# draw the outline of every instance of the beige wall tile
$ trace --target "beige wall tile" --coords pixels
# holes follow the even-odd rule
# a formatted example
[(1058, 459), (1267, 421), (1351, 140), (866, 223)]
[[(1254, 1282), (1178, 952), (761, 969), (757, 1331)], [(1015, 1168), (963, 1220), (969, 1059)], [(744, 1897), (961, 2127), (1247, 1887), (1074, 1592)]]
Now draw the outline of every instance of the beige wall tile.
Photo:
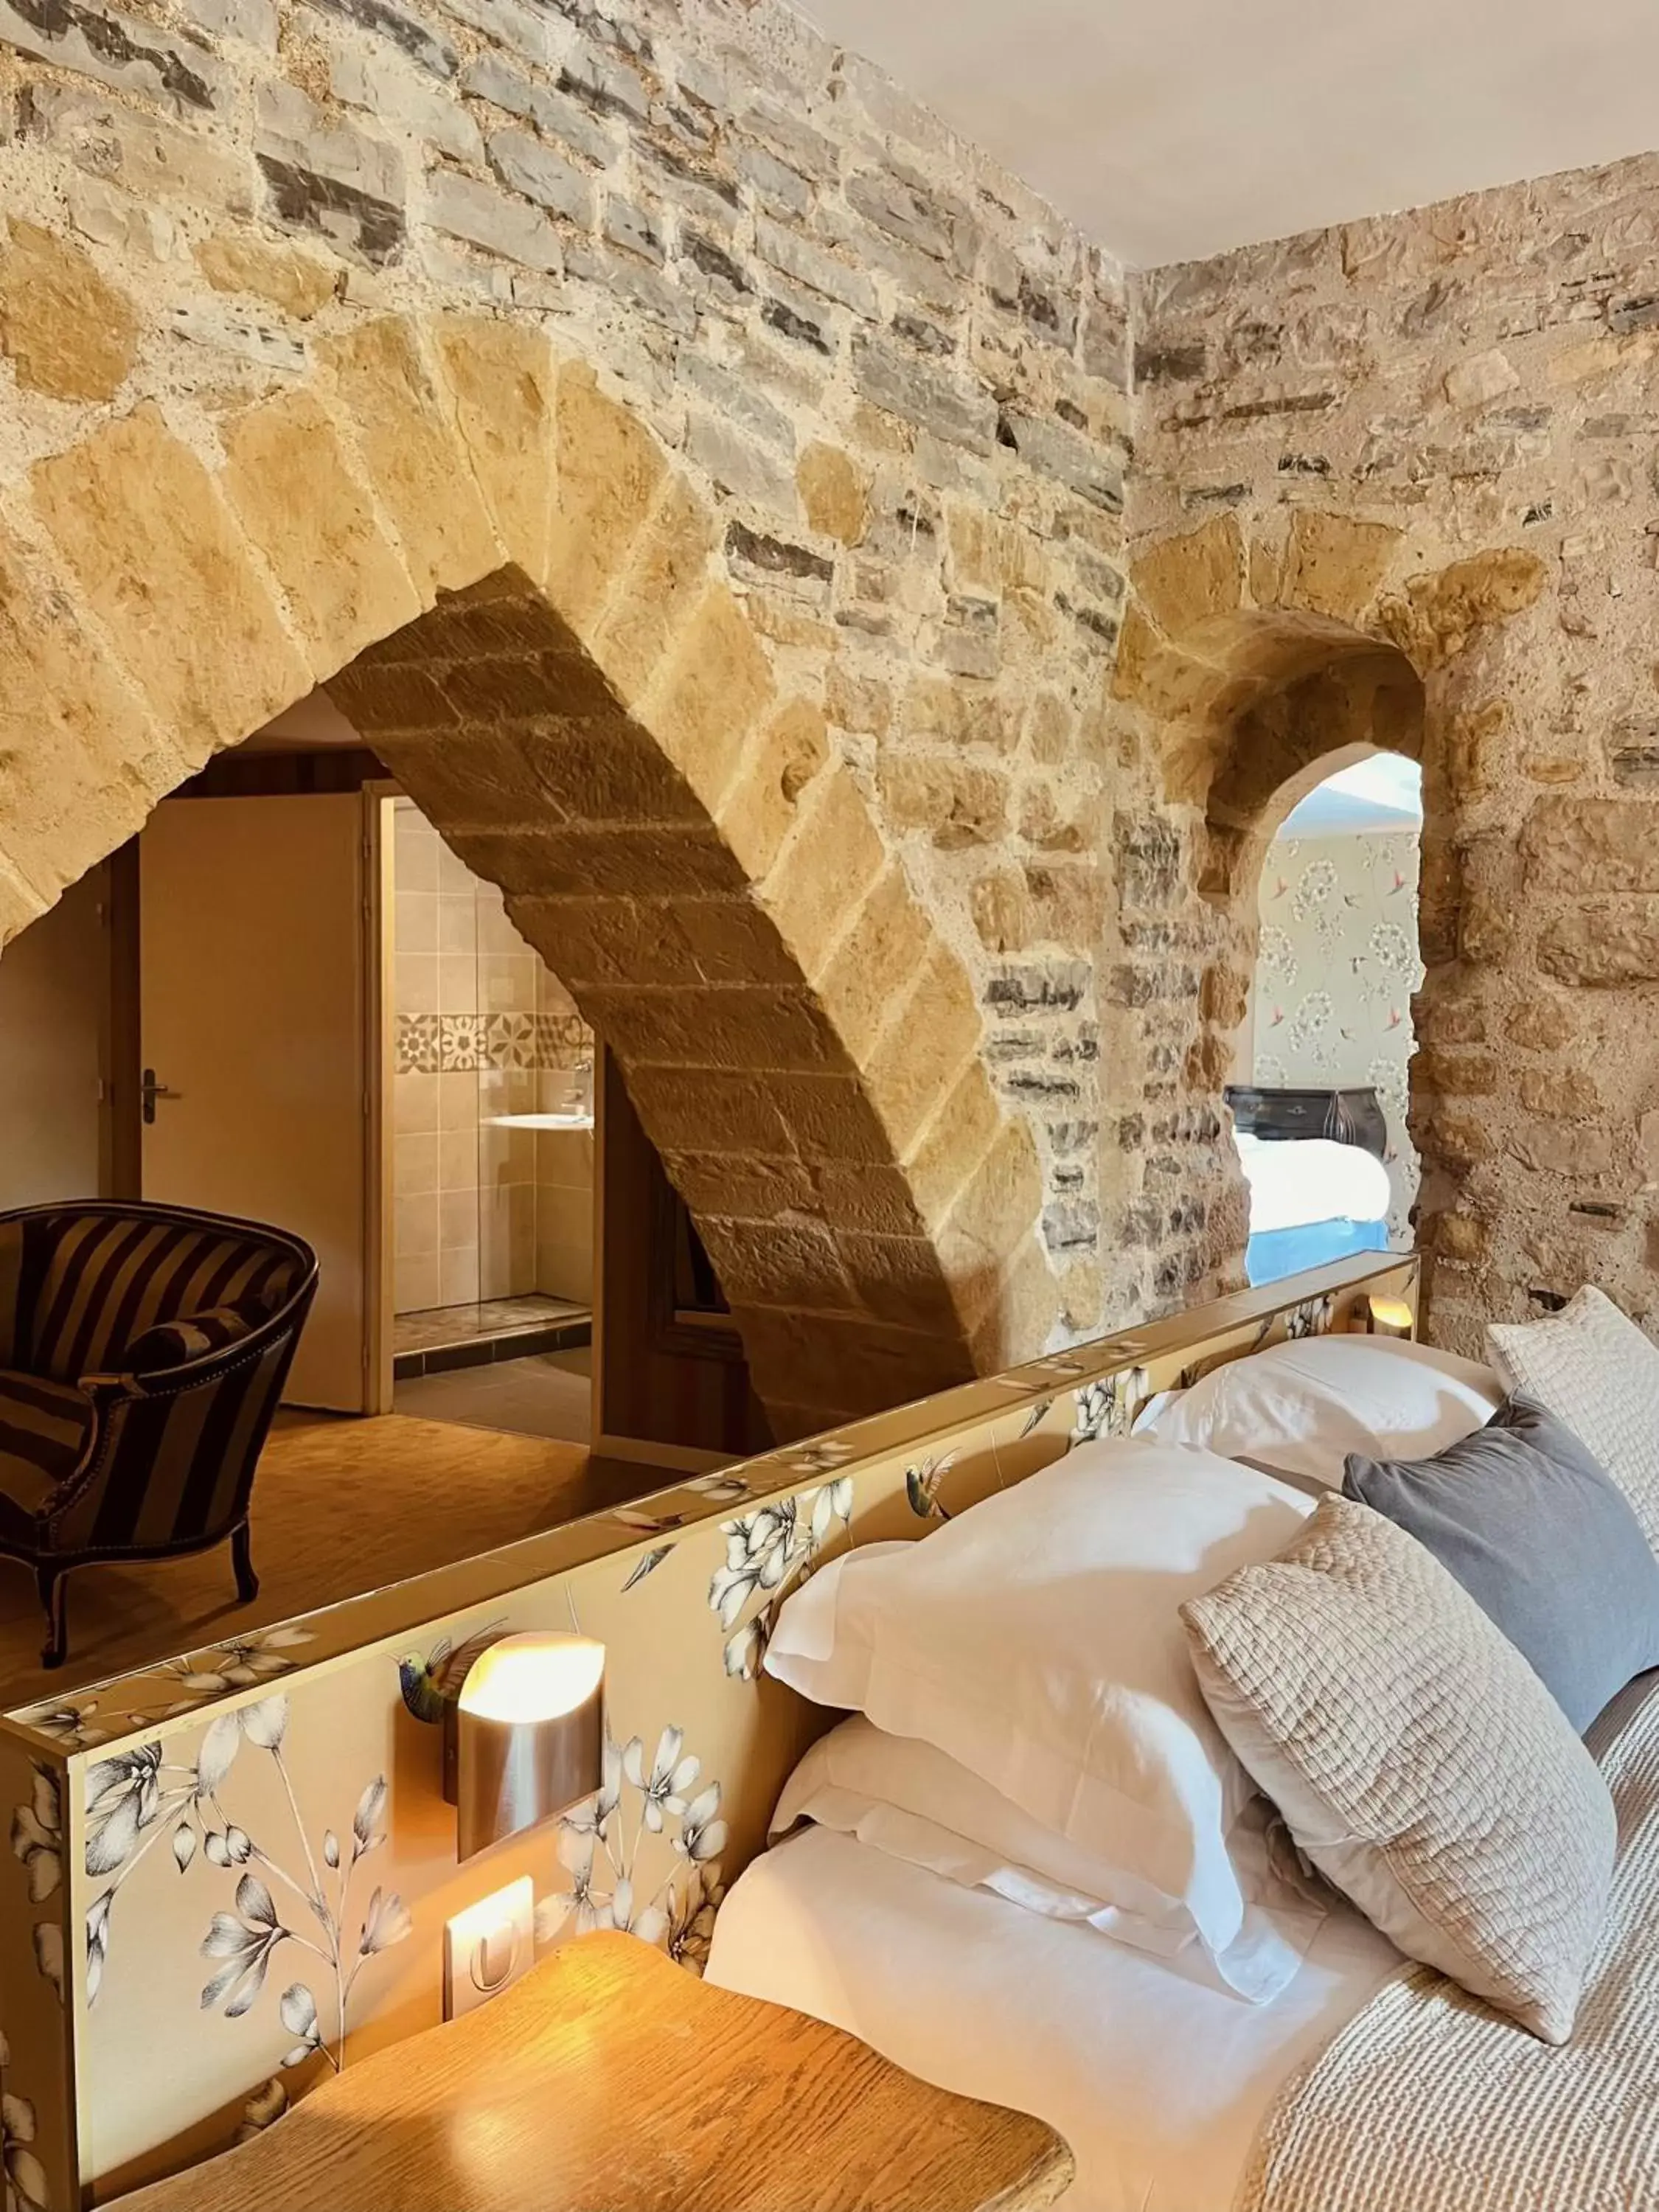
[(439, 1126), (439, 1088), (441, 1078), (434, 1073), (409, 1072), (397, 1073), (392, 1077), (393, 1129), (398, 1135), (437, 1132)]
[(538, 1243), (535, 1289), (545, 1296), (565, 1297), (577, 1303), (587, 1303), (592, 1297), (592, 1271), (591, 1246), (567, 1244), (550, 1240)]
[(436, 949), (441, 955), (464, 955), (470, 959), (476, 957), (477, 948), (477, 907), (473, 891), (470, 889), (460, 893), (445, 890), (439, 894), (436, 901), (438, 941)]
[(477, 961), (480, 1012), (533, 1014), (537, 1007), (539, 963), (533, 953), (522, 951), (513, 952), (481, 952)]
[(400, 1196), (394, 1199), (394, 1255), (397, 1261), (410, 1260), (436, 1254), (440, 1248), (439, 1200), (436, 1193), (411, 1196)]
[(478, 1185), (480, 1160), (478, 1135), (471, 1127), (445, 1129), (436, 1138), (438, 1152), (436, 1188), (445, 1191), (475, 1191)]
[(440, 1188), (440, 1140), (435, 1133), (404, 1133), (398, 1137), (394, 1149), (394, 1191), (398, 1196), (415, 1196), (432, 1194)]
[(398, 892), (434, 893), (438, 888), (440, 842), (436, 834), (411, 805), (405, 801), (398, 803), (395, 811), (393, 859), (394, 887)]
[(440, 1011), (440, 964), (435, 954), (395, 952), (394, 994), (397, 1012), (405, 1013), (434, 1013)]
[(437, 1194), (439, 1232), (439, 1249), (445, 1252), (477, 1249), (477, 1195), (473, 1190), (444, 1191)]
[(427, 1310), (442, 1303), (441, 1290), (441, 1264), (438, 1254), (434, 1253), (412, 1257), (398, 1256), (394, 1264), (394, 1308), (398, 1314)]
[[(474, 952), (440, 955), (436, 962), (438, 1004), (435, 1010), (447, 1014), (472, 1013), (478, 1011), (477, 963)], [(449, 902), (440, 902), (446, 907)]]
[(480, 1255), (475, 1243), (464, 1249), (442, 1251), (440, 1261), (441, 1303), (447, 1305), (476, 1302), (481, 1296)]
[(437, 866), (437, 887), (441, 892), (473, 893), (477, 879), (465, 864), (439, 837)]
[(473, 1071), (450, 1071), (437, 1076), (439, 1115), (438, 1126), (441, 1131), (476, 1130), (479, 1110), (479, 1077)]
[(440, 900), (435, 893), (425, 890), (413, 890), (398, 887), (394, 898), (394, 950), (396, 953), (435, 955), (439, 949), (438, 929)]

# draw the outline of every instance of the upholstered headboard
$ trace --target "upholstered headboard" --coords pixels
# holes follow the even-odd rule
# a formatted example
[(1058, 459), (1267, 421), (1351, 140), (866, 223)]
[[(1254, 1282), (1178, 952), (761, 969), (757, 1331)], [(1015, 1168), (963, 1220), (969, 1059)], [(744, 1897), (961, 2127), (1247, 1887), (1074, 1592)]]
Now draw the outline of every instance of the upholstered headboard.
[[(1095, 1436), (1126, 1431), (1144, 1398), (1193, 1370), (1284, 1335), (1360, 1326), (1370, 1293), (1417, 1302), (1417, 1259), (1376, 1255), (1146, 1326), (744, 1463), (365, 1597), (8, 1716), (0, 1723), (0, 1789), (11, 1812), (11, 1852), (0, 1864), (0, 2018), (9, 2115), (28, 2127), (49, 2212), (68, 2212), (216, 2150), (271, 2119), (330, 2068), (434, 2023), (441, 2013), (442, 1924), (452, 1913), (520, 1874), (535, 1880), (540, 1937), (619, 1921), (696, 1966), (724, 1887), (758, 1848), (781, 1781), (824, 1718), (758, 1671), (778, 1604), (818, 1562), (844, 1543), (913, 1535)], [(574, 1626), (605, 1642), (611, 1752), (601, 1799), (562, 1823), (458, 1867), (453, 1812), (440, 1794), (441, 1730), (419, 1717), (422, 1667), (477, 1632)]]

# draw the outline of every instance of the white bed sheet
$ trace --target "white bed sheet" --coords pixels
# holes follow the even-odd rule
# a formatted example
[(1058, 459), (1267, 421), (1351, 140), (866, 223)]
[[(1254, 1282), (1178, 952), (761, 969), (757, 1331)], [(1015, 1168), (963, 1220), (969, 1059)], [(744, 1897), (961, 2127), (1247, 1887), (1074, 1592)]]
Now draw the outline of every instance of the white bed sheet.
[(1272, 2004), (1254, 2008), (1085, 1927), (1043, 1918), (986, 1891), (966, 1889), (841, 1834), (810, 1827), (760, 1856), (734, 1886), (717, 1917), (708, 1978), (723, 1986), (800, 2009), (857, 2035), (907, 2070), (940, 2087), (1037, 2115), (1067, 2139), (1078, 2165), (1066, 2212), (1228, 2212), (1259, 2125), (1282, 2086), (1357, 2010), (1400, 1960), (1385, 1938), (1346, 1906), (1333, 1910), (1296, 1979)]
[(1332, 1220), (1377, 1221), (1388, 1218), (1392, 1190), (1386, 1166), (1371, 1153), (1359, 1147), (1322, 1139), (1267, 1140), (1237, 1131), (1234, 1138), (1250, 1190), (1250, 1234), (1256, 1235)]

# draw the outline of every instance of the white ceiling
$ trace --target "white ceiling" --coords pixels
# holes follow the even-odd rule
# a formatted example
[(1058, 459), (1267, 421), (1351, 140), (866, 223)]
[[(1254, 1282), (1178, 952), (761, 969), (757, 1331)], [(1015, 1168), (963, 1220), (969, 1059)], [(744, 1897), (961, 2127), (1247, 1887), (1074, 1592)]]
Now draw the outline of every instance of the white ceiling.
[(1155, 266), (1364, 216), (1417, 206), (1456, 193), (1652, 149), (1659, 143), (1659, 0), (797, 0), (830, 36), (876, 61), (1131, 265)]

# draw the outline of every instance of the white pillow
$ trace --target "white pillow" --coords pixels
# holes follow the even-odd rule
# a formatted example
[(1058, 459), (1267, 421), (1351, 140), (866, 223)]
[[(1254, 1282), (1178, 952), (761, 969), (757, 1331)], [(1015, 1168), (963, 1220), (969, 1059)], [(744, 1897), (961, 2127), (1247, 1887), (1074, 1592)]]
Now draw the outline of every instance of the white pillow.
[(1085, 1923), (1131, 1948), (1155, 1954), (1205, 1981), (1217, 1979), (1253, 2003), (1268, 2002), (1292, 1979), (1325, 1917), (1325, 1907), (1306, 1884), (1293, 1887), (1272, 1872), (1266, 1838), (1267, 1800), (1255, 1798), (1230, 1835), (1230, 1852), (1247, 1903), (1243, 1927), (1237, 1942), (1213, 1962), (1197, 1941), (1187, 1906), (1045, 1828), (963, 1766), (922, 1741), (889, 1735), (860, 1714), (842, 1723), (811, 1747), (785, 1786), (769, 1826), (774, 1838), (809, 1820), (966, 1887), (981, 1887), (1046, 1917)]
[(1138, 1434), (1267, 1464), (1278, 1470), (1340, 1489), (1349, 1453), (1376, 1459), (1430, 1458), (1483, 1426), (1504, 1401), (1504, 1382), (1492, 1370), (1450, 1353), (1412, 1342), (1356, 1334), (1330, 1334), (1291, 1341), (1218, 1367), (1190, 1389), (1154, 1401), (1137, 1425)]
[(1152, 1441), (1100, 1440), (981, 1503), (916, 1543), (856, 1548), (810, 1582), (782, 1607), (765, 1663), (771, 1674), (817, 1702), (861, 1712), (890, 1734), (921, 1739), (967, 1768), (1043, 1827), (1186, 1911), (1193, 1932), (1218, 1960), (1243, 1932), (1246, 1904), (1227, 1841), (1254, 1789), (1203, 1704), (1177, 1613), (1238, 1567), (1271, 1558), (1295, 1534), (1310, 1509), (1306, 1499), (1266, 1474)]
[(1570, 1427), (1626, 1495), (1655, 1553), (1659, 1553), (1659, 1347), (1598, 1288), (1586, 1285), (1560, 1313), (1531, 1324), (1492, 1325), (1486, 1337), (1495, 1364), (1514, 1385)]

